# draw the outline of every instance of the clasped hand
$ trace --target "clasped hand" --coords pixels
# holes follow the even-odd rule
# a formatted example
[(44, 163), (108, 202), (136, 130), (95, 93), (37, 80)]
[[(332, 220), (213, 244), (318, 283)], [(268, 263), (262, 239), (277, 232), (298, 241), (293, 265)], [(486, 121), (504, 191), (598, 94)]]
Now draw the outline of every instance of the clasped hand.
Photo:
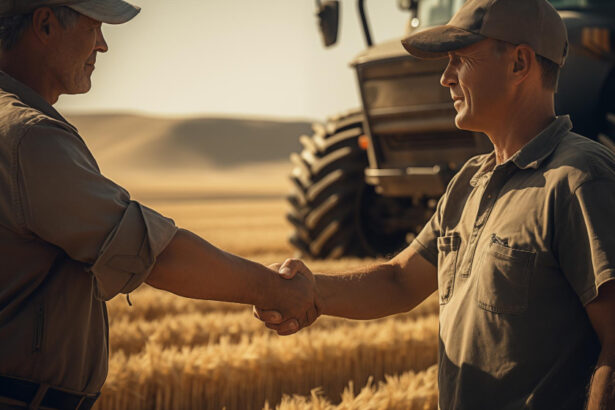
[(280, 274), (279, 275), (272, 300), (268, 301), (266, 306), (254, 306), (254, 316), (264, 322), (265, 326), (276, 331), (280, 335), (290, 335), (312, 324), (322, 312), (322, 301), (317, 289), (314, 275), (301, 260), (294, 259), (288, 259), (282, 264), (273, 264), (268, 267)]

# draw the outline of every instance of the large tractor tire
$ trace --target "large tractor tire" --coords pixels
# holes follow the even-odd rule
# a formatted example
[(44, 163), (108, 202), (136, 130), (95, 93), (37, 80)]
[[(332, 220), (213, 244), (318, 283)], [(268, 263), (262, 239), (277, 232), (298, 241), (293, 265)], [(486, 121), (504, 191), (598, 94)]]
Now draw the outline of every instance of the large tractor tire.
[(291, 157), (293, 168), (290, 178), (294, 188), (288, 198), (291, 208), (287, 215), (287, 220), (293, 225), (295, 230), (290, 239), (291, 244), (305, 256), (316, 258), (334, 258), (349, 255), (363, 256), (364, 252), (358, 237), (357, 223), (360, 195), (364, 185), (364, 170), (368, 164), (366, 152), (359, 147), (358, 141), (363, 132), (363, 116), (361, 112), (352, 112), (330, 119), (326, 124), (314, 123), (312, 136), (303, 135), (299, 138), (303, 148), (301, 154), (293, 153)]
[(368, 165), (367, 152), (359, 147), (359, 138), (363, 133), (363, 113), (355, 111), (331, 119), (325, 124), (314, 124), (312, 136), (303, 135), (299, 138), (303, 148), (300, 154), (295, 153), (291, 155), (293, 169), (290, 178), (293, 185), (293, 191), (288, 197), (290, 208), (286, 218), (295, 227), (290, 239), (291, 244), (304, 256), (315, 258), (338, 258), (344, 256), (357, 256), (361, 257), (383, 255), (396, 251), (405, 244), (405, 233), (397, 232), (393, 234), (379, 231), (381, 223), (376, 215), (384, 208), (386, 214), (388, 200), (376, 195), (373, 188), (365, 183), (364, 170)]

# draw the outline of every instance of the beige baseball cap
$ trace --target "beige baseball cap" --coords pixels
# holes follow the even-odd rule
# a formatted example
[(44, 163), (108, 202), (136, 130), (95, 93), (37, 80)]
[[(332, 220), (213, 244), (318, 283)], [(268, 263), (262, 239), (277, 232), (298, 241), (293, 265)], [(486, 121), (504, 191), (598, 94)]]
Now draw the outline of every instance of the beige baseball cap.
[(0, 0), (0, 15), (1, 17), (27, 13), (39, 7), (63, 6), (67, 6), (82, 14), (95, 20), (110, 24), (119, 24), (124, 23), (132, 19), (140, 12), (140, 8), (122, 0)]
[(447, 56), (448, 52), (460, 49), (488, 38), (500, 40), (517, 45), (525, 44), (531, 47), (536, 53), (563, 67), (568, 49), (568, 43), (566, 27), (559, 14), (547, 0), (468, 0), (457, 12), (447, 24), (419, 31), (402, 40), (402, 44), (411, 55), (422, 58), (439, 58)]

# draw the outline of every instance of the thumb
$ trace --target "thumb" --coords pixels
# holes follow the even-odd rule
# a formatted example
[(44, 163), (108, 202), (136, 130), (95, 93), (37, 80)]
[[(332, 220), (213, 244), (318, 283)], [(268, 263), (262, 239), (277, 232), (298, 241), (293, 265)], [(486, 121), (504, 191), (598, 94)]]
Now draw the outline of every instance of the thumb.
[(309, 272), (309, 271), (302, 261), (297, 259), (287, 259), (281, 266), (278, 271), (281, 276), (286, 279), (291, 279), (297, 275), (295, 274)]
[(280, 275), (281, 276), (286, 279), (291, 279), (295, 276), (296, 272), (297, 271), (293, 271), (290, 267), (286, 266), (282, 266), (278, 271)]

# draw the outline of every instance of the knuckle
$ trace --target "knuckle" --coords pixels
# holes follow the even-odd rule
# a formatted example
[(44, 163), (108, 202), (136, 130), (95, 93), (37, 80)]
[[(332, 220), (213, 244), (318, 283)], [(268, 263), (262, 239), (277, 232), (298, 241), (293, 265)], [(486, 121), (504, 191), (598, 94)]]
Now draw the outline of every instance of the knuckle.
[(285, 336), (290, 335), (296, 332), (296, 330), (286, 329), (280, 329), (278, 332), (279, 335)]
[(271, 323), (278, 324), (280, 323), (282, 319), (281, 318), (276, 312), (269, 312), (267, 315), (266, 320)]
[(298, 259), (290, 258), (292, 259), (287, 259), (287, 266), (295, 270), (300, 268), (302, 264), (302, 261)]

